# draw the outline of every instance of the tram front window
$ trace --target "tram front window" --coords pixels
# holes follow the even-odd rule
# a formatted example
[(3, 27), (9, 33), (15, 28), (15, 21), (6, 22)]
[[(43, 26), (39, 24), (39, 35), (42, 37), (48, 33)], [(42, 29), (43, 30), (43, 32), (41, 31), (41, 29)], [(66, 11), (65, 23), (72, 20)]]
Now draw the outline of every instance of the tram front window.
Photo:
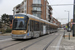
[(26, 30), (27, 28), (27, 20), (19, 19), (14, 19), (13, 26), (13, 30)]

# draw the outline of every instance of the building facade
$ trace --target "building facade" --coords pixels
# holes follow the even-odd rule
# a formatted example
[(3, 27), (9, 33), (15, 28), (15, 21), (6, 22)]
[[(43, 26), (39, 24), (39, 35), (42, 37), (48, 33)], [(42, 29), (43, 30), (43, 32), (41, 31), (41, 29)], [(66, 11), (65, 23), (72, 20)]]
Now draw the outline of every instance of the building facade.
[(70, 28), (73, 29), (73, 19), (71, 19), (71, 21), (69, 23)]
[(53, 17), (51, 17), (51, 23), (54, 23), (58, 25), (58, 28), (61, 28), (61, 22), (60, 22), (56, 19)]
[(49, 4), (47, 0), (25, 0), (20, 4), (19, 4), (13, 8), (13, 14), (20, 13), (24, 13), (33, 15), (38, 17), (42, 19), (48, 20), (48, 21), (52, 18), (50, 18), (52, 14), (52, 8)]
[(61, 25), (61, 24), (58, 20), (53, 17), (52, 16), (52, 10), (53, 10), (51, 6), (49, 4), (47, 0), (23, 0), (22, 3), (19, 4), (13, 8), (13, 13), (14, 15), (18, 13), (24, 13), (33, 15), (45, 20), (49, 21), (49, 22), (57, 24), (59, 28)]

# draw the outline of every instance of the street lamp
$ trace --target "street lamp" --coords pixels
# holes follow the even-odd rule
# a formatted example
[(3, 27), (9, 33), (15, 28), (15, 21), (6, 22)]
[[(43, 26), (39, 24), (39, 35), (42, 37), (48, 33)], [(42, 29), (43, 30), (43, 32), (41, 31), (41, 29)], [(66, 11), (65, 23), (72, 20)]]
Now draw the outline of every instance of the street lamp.
[[(66, 11), (64, 12), (68, 12), (68, 23), (69, 23), (69, 11), (64, 10)], [(69, 24), (68, 24), (68, 28), (69, 28)]]

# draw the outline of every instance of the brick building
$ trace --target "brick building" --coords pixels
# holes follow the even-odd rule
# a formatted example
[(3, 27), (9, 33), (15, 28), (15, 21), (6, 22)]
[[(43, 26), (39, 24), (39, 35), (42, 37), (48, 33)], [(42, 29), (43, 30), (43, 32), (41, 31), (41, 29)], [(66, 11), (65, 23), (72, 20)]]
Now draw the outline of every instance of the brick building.
[(73, 19), (71, 19), (71, 22), (70, 20), (69, 24), (72, 30), (73, 24)]
[(52, 14), (52, 8), (49, 4), (47, 0), (24, 0), (24, 1), (13, 8), (13, 14), (20, 13), (25, 13), (33, 15), (38, 17), (49, 21), (51, 18), (50, 18)]
[(54, 17), (50, 17), (52, 18), (51, 21), (53, 23), (54, 23), (58, 25), (58, 28), (61, 28), (61, 22), (60, 22), (56, 19)]
[(52, 23), (54, 23), (58, 25), (59, 25), (60, 28), (61, 23), (56, 19), (53, 17), (52, 16), (52, 10), (53, 10), (51, 6), (49, 4), (47, 0), (23, 0), (22, 3), (19, 4), (13, 8), (13, 15), (15, 15), (17, 13), (24, 13), (33, 15), (38, 17), (42, 19), (44, 19)]

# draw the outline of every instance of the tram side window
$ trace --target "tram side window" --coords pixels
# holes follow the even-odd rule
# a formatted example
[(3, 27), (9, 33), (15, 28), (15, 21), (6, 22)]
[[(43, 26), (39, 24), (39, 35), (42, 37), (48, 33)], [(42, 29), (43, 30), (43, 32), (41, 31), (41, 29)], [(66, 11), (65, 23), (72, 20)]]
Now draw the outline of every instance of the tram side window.
[(30, 20), (30, 31), (34, 31), (34, 21), (32, 20)]
[(41, 28), (40, 28), (42, 32), (43, 30), (43, 23), (41, 23)]
[(39, 24), (39, 29), (41, 32), (41, 26), (42, 26), (40, 21)]
[(50, 29), (50, 24), (48, 29), (49, 31)]
[(49, 24), (49, 29), (47, 30), (50, 30), (50, 26)]
[(49, 24), (49, 30), (51, 30), (51, 26)]
[(45, 24), (46, 26), (46, 31), (47, 29), (47, 24)]
[(48, 29), (49, 31), (49, 26), (51, 25), (48, 25)]
[(49, 30), (49, 26), (48, 24), (47, 30)]
[(47, 25), (47, 31), (48, 29), (48, 23)]
[(48, 31), (48, 24), (46, 24), (46, 28)]
[(39, 22), (35, 21), (34, 24), (34, 31), (39, 31)]

